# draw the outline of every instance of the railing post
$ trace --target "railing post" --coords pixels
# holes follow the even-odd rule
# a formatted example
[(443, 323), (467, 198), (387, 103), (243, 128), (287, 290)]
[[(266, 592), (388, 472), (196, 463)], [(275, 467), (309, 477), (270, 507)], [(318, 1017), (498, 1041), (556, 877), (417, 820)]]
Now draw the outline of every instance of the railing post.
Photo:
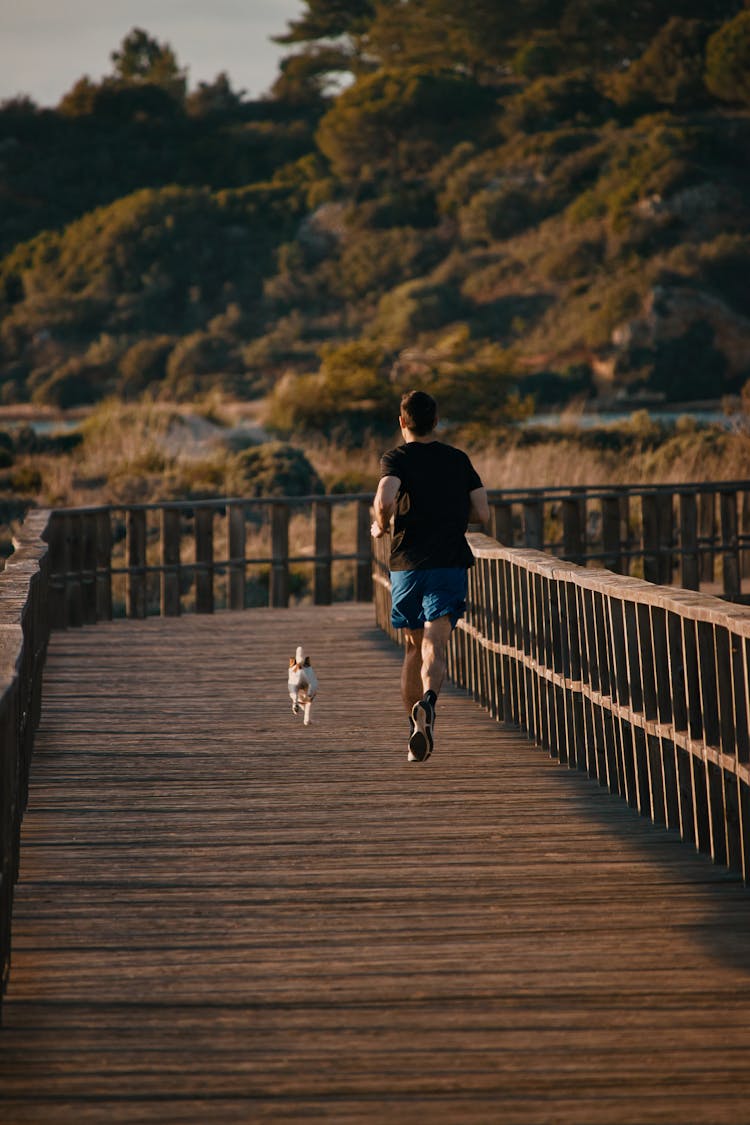
[(502, 544), (509, 547), (513, 545), (512, 505), (507, 501), (497, 501), (490, 504), (491, 518), (491, 535)]
[(65, 588), (66, 584), (65, 571), (66, 561), (65, 538), (65, 516), (59, 512), (52, 512), (46, 534), (49, 550), (49, 564), (50, 572), (48, 601), (50, 629), (64, 629), (67, 625)]
[(714, 582), (714, 557), (716, 533), (715, 520), (715, 494), (711, 490), (699, 493), (698, 504), (699, 538), (700, 550), (700, 582)]
[(229, 607), (233, 610), (244, 610), (245, 598), (246, 540), (245, 515), (244, 505), (240, 503), (233, 503), (228, 505), (227, 519), (228, 525), (229, 588)]
[[(314, 553), (315, 557), (313, 599), (314, 605), (330, 605), (332, 598), (332, 506), (328, 500), (314, 500), (312, 508), (312, 515), (314, 526)], [(368, 542), (368, 552), (371, 547)]]
[(720, 495), (720, 518), (721, 524), (723, 587), (724, 594), (730, 599), (739, 597), (740, 591), (740, 571), (739, 560), (737, 493), (723, 491)]
[(750, 577), (750, 491), (745, 489), (741, 491), (740, 512), (740, 530), (742, 545), (740, 552), (740, 567), (741, 577)]
[(288, 560), (289, 550), (288, 542), (289, 524), (289, 504), (280, 502), (274, 502), (271, 507), (271, 535), (272, 557), (269, 590), (269, 605), (275, 608), (286, 607), (289, 603), (289, 564)]
[(659, 553), (659, 527), (657, 497), (653, 494), (644, 494), (641, 499), (642, 509), (643, 565), (644, 577), (646, 581), (658, 584), (660, 576)]
[(95, 624), (97, 620), (97, 592), (96, 571), (97, 567), (96, 548), (97, 516), (95, 512), (84, 512), (80, 519), (80, 524), (82, 540), (81, 551), (81, 595), (83, 624)]
[(620, 502), (617, 494), (602, 497), (601, 503), (602, 509), (602, 545), (605, 556), (604, 561), (604, 566), (611, 571), (618, 573), (622, 572), (620, 521)]
[(662, 584), (668, 585), (672, 583), (673, 571), (673, 557), (672, 553), (674, 532), (673, 494), (671, 490), (659, 492), (657, 497), (658, 515), (659, 575), (658, 581)]
[(585, 509), (585, 496), (570, 496), (562, 499), (563, 547), (563, 555), (565, 559), (580, 565), (584, 563), (585, 541), (584, 529)]
[(200, 507), (195, 509), (194, 517), (196, 566), (195, 579), (196, 600), (195, 605), (196, 613), (209, 614), (214, 612), (214, 569), (213, 565), (214, 555), (213, 542), (214, 510), (210, 507)]
[(128, 564), (127, 587), (127, 609), (129, 618), (144, 619), (147, 614), (146, 583), (146, 510), (132, 509), (127, 512), (127, 558)]
[(101, 509), (96, 514), (96, 546), (95, 555), (96, 577), (96, 620), (111, 620), (113, 615), (112, 598), (112, 579), (111, 568), (112, 536), (109, 509)]
[(680, 496), (680, 534), (681, 556), (681, 584), (685, 589), (698, 590), (700, 585), (700, 563), (698, 549), (698, 508), (695, 494), (682, 492)]
[(357, 601), (370, 602), (372, 595), (371, 550), (370, 546), (371, 536), (370, 532), (371, 524), (371, 500), (358, 499), (357, 504), (357, 525), (356, 548), (357, 557), (355, 598)]
[(179, 509), (166, 507), (161, 511), (161, 557), (162, 567), (160, 587), (162, 616), (179, 616), (181, 612), (180, 585), (180, 557), (181, 515)]
[(543, 542), (544, 514), (543, 501), (539, 499), (530, 499), (523, 502), (523, 515), (524, 543), (526, 547), (539, 550), (543, 550)]
[(66, 625), (73, 627), (77, 627), (83, 624), (83, 605), (81, 579), (82, 542), (80, 513), (68, 513), (64, 516), (65, 538), (65, 555), (64, 559), (65, 585)]

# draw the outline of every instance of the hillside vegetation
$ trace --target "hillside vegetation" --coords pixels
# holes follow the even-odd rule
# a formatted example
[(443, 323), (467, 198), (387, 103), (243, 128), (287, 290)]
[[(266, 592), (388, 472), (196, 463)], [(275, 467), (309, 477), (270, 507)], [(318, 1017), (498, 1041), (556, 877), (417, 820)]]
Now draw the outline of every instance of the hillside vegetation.
[(267, 398), (267, 424), (281, 434), (321, 433), (359, 441), (373, 428), (390, 426), (397, 391), (415, 382), (438, 393), (445, 416), (494, 427), (539, 407), (580, 398), (687, 401), (738, 393), (750, 375), (750, 15), (740, 0), (536, 0), (514, 5), (488, 0), (308, 0), (302, 16), (280, 32), (290, 51), (267, 98), (248, 102), (224, 73), (191, 91), (172, 47), (135, 28), (112, 55), (112, 74), (97, 84), (84, 76), (55, 108), (41, 109), (22, 96), (0, 107), (0, 401), (72, 407), (112, 397), (184, 402), (216, 390), (234, 398)]

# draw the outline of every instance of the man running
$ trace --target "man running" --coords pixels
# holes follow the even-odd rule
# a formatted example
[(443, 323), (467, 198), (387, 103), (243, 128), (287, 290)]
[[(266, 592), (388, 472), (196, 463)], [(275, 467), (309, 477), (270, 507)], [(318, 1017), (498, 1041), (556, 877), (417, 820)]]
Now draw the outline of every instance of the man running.
[(433, 397), (423, 391), (411, 391), (401, 398), (399, 421), (404, 443), (381, 457), (381, 476), (374, 502), (373, 538), (381, 538), (393, 523), (390, 557), (393, 626), (404, 630), (406, 645), (401, 677), (401, 695), (411, 723), (407, 757), (410, 762), (424, 762), (432, 752), (436, 702), (446, 673), (447, 645), (453, 628), (466, 609), (467, 571), (474, 560), (465, 536), (469, 522), (488, 523), (489, 511), (486, 491), (467, 454), (434, 438), (438, 407)]

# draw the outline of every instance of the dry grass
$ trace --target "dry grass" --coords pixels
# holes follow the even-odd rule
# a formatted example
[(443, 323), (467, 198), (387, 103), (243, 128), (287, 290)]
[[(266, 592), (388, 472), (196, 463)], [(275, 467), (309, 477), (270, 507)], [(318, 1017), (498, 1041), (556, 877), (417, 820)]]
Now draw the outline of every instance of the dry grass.
[[(598, 437), (579, 429), (571, 417), (557, 433), (530, 438), (512, 430), (495, 436), (469, 428), (445, 432), (442, 436), (468, 450), (485, 484), (492, 489), (586, 485), (667, 483), (747, 478), (750, 468), (750, 432), (746, 418), (739, 415), (733, 429), (698, 429), (688, 418), (672, 430), (663, 430), (643, 411), (617, 430), (600, 431)], [(158, 403), (122, 407), (108, 402), (84, 422), (82, 444), (71, 452), (18, 457), (15, 468), (34, 467), (43, 480), (35, 502), (47, 506), (76, 506), (173, 498), (197, 492), (218, 496), (236, 494), (232, 450), (222, 445), (216, 410), (210, 419), (178, 411)], [(369, 439), (356, 449), (335, 444), (322, 437), (299, 442), (330, 493), (373, 492), (378, 480), (380, 454), (401, 439), (395, 432), (389, 439)], [(228, 407), (223, 414), (227, 422), (234, 424), (239, 416)]]

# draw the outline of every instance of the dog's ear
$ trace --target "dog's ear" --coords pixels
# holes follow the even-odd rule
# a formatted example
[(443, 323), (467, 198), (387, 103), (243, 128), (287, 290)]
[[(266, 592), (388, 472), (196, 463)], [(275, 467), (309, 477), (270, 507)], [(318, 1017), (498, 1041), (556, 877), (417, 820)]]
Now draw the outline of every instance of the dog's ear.
[(295, 659), (290, 657), (289, 662), (289, 667), (291, 668), (295, 666)]
[(309, 656), (305, 658), (304, 665), (306, 667), (310, 667), (311, 664)]

